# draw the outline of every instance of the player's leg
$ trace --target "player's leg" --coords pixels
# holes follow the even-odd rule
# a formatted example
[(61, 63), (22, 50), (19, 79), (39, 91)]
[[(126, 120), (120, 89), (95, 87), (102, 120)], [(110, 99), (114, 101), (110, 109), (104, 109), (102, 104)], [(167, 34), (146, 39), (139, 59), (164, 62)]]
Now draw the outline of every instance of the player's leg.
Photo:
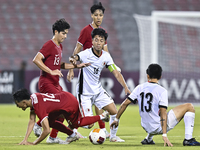
[(67, 135), (71, 135), (73, 132), (72, 130), (63, 124), (63, 123), (58, 120), (57, 120), (60, 116), (61, 114), (62, 116), (62, 111), (56, 111), (58, 112), (53, 112), (48, 115), (49, 124), (51, 128), (53, 128), (57, 129), (57, 130), (67, 134)]
[[(104, 130), (105, 134), (106, 134), (106, 138), (109, 138), (110, 137), (110, 133), (106, 130), (105, 126), (105, 122), (104, 122), (102, 120), (98, 121), (98, 122), (100, 129)], [(95, 111), (96, 115), (99, 115), (103, 113), (103, 112), (102, 108), (100, 111), (95, 105)]]
[(141, 140), (142, 145), (154, 145), (155, 143), (153, 140), (153, 136), (155, 135), (149, 134), (148, 134), (146, 138), (142, 141)]
[[(77, 98), (79, 105), (79, 109), (82, 117), (87, 116), (93, 116), (92, 108), (92, 104), (91, 101), (90, 96), (85, 96), (81, 94), (77, 94)], [(78, 127), (76, 128), (75, 129), (74, 127), (73, 132), (78, 133), (76, 134), (80, 137), (78, 138), (87, 138), (86, 136), (82, 136), (78, 131)], [(92, 123), (91, 125), (84, 126), (82, 127), (87, 129), (92, 127), (93, 125)], [(72, 137), (68, 136), (66, 140), (68, 141), (71, 140)]]
[[(111, 103), (106, 106), (102, 108), (105, 110), (107, 110), (110, 114), (110, 125), (114, 120), (115, 118), (117, 113), (117, 109), (114, 103), (114, 102)], [(116, 136), (118, 129), (118, 127), (112, 127), (114, 128), (110, 129), (110, 142), (126, 142), (123, 140), (117, 136)]]
[[(56, 120), (60, 114), (66, 115), (65, 116), (67, 119), (68, 115), (65, 111), (61, 110), (63, 111), (54, 112), (50, 113), (48, 117), (50, 127), (51, 127), (58, 130), (59, 131), (67, 134), (67, 136), (68, 134), (70, 138), (65, 140), (66, 141), (64, 141), (60, 139), (57, 143), (62, 144), (68, 144), (79, 139), (79, 135), (78, 137), (77, 133), (73, 132), (73, 130), (69, 127), (66, 126), (61, 122), (57, 120)], [(50, 136), (47, 138), (51, 138)], [(54, 143), (56, 143), (55, 141)]]
[[(97, 96), (94, 102), (94, 103), (98, 108), (98, 109), (102, 110), (100, 109), (107, 110), (110, 114), (110, 125), (114, 120), (115, 118), (117, 113), (117, 109), (115, 105), (113, 100), (109, 94), (103, 89)], [(116, 135), (118, 128), (119, 127), (112, 127), (114, 128), (110, 129), (110, 141), (113, 142), (125, 142), (125, 141), (121, 139), (117, 136)]]
[[(79, 102), (79, 109), (82, 117), (91, 116), (93, 116), (92, 105), (92, 97), (94, 96), (86, 95), (78, 94), (77, 98)], [(94, 125), (94, 123), (91, 124), (86, 126), (81, 126), (84, 128), (89, 129), (93, 127)]]
[(193, 135), (194, 122), (195, 116), (195, 110), (192, 104), (190, 103), (187, 103), (180, 105), (172, 109), (175, 116), (178, 122), (180, 122), (184, 117), (185, 129), (185, 138), (183, 142), (184, 147), (185, 145), (194, 146), (200, 146), (200, 143), (195, 140), (192, 135)]
[(100, 120), (108, 122), (109, 120), (109, 113), (106, 111), (104, 112), (100, 115), (92, 116), (86, 116), (81, 118), (80, 120), (79, 127), (85, 126), (88, 125), (93, 124), (98, 121)]
[[(106, 110), (103, 114), (95, 116), (90, 116), (82, 117), (81, 113), (80, 113), (79, 109), (72, 114), (74, 115), (70, 115), (67, 113), (63, 113), (63, 114), (68, 122), (69, 125), (71, 129), (80, 127), (89, 125), (94, 123), (100, 120), (107, 121), (108, 123), (109, 119), (109, 114)], [(80, 137), (74, 132), (76, 134), (73, 134), (67, 137), (66, 142), (70, 142), (69, 143), (75, 140), (78, 140)], [(75, 118), (77, 119), (74, 119)]]
[[(167, 131), (169, 131), (175, 127), (182, 119), (183, 118), (184, 118), (185, 124), (185, 138), (190, 139), (192, 138), (193, 127), (192, 126), (194, 125), (194, 121), (195, 111), (193, 105), (189, 103), (188, 103), (177, 106), (168, 112), (167, 125)], [(155, 144), (153, 140), (153, 136), (152, 134), (148, 134), (147, 136), (141, 143), (145, 145), (146, 144)], [(159, 131), (159, 128), (158, 130), (158, 134), (162, 134), (160, 133), (160, 129), (162, 133), (161, 126)]]

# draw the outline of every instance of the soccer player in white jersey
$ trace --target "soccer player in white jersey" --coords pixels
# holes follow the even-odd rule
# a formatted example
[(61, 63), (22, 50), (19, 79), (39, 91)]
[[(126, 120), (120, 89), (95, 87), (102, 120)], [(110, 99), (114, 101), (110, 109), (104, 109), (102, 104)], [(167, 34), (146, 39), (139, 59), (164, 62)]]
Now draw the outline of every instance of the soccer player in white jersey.
[(162, 69), (160, 65), (156, 64), (150, 64), (146, 71), (148, 80), (148, 82), (138, 85), (121, 105), (114, 121), (110, 126), (112, 128), (118, 126), (119, 122), (119, 119), (128, 106), (131, 102), (135, 103), (138, 102), (139, 107), (139, 111), (141, 118), (141, 124), (143, 128), (148, 134), (146, 138), (140, 143), (145, 144), (155, 144), (153, 140), (154, 135), (162, 134), (162, 138), (164, 142), (164, 146), (173, 146), (167, 137), (167, 132), (174, 128), (184, 117), (185, 129), (185, 138), (183, 142), (183, 146), (200, 146), (200, 143), (195, 140), (195, 138), (192, 138), (194, 124), (195, 114), (195, 109), (191, 103), (186, 103), (178, 106), (172, 109), (167, 113), (168, 99), (167, 90), (158, 84), (158, 82), (161, 77), (162, 73)]
[[(100, 80), (100, 75), (102, 70), (106, 65), (108, 68), (113, 74), (118, 81), (123, 87), (125, 91), (126, 94), (130, 93), (130, 91), (127, 86), (125, 82), (123, 77), (119, 71), (117, 71), (112, 58), (111, 57), (109, 53), (103, 50), (103, 47), (108, 36), (104, 29), (100, 28), (97, 28), (93, 30), (91, 34), (93, 47), (85, 50), (71, 57), (69, 61), (76, 65), (76, 61), (85, 62), (91, 63), (91, 65), (87, 67), (87, 69), (84, 68), (80, 70), (79, 75), (79, 81), (77, 85), (77, 99), (79, 100), (80, 110), (81, 111), (83, 116), (89, 116), (93, 115), (92, 108), (93, 103), (99, 110), (102, 109), (107, 110), (110, 114), (111, 116), (110, 123), (113, 122), (115, 117), (117, 113), (117, 110), (113, 100), (105, 90), (102, 86)], [(117, 136), (116, 135), (118, 128), (113, 128), (110, 132), (110, 142), (123, 142), (125, 141), (121, 139)], [(90, 128), (94, 125), (93, 124), (89, 126), (87, 127)]]

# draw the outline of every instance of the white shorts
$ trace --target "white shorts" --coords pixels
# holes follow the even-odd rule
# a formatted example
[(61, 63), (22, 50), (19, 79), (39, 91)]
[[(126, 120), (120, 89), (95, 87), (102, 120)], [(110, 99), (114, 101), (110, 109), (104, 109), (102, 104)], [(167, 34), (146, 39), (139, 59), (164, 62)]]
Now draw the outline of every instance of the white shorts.
[(96, 95), (88, 95), (78, 94), (77, 97), (79, 104), (79, 108), (82, 115), (82, 117), (87, 116), (93, 116), (92, 105), (94, 105), (100, 110), (104, 107), (114, 102), (110, 95), (103, 89), (101, 92)]
[[(173, 110), (172, 109), (168, 112), (167, 117), (167, 132), (174, 128), (179, 122), (178, 122)], [(148, 134), (154, 134), (152, 135), (158, 134), (162, 134), (163, 133), (161, 125), (159, 128), (154, 131)]]

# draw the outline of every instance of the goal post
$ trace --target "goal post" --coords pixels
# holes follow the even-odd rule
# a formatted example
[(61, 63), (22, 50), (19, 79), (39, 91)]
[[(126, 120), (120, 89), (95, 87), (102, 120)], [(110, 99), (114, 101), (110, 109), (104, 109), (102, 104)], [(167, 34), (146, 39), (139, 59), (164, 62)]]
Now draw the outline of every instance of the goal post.
[(200, 99), (200, 12), (196, 11), (153, 11), (151, 16), (146, 16), (135, 14), (133, 15), (136, 20), (137, 25), (139, 33), (140, 49), (140, 83), (146, 82), (146, 75), (145, 73), (146, 69), (150, 63), (158, 63), (162, 66), (163, 70), (163, 76), (161, 80), (160, 79), (160, 84), (165, 87), (168, 91), (169, 101), (174, 103), (190, 101), (196, 102), (200, 102), (199, 97)]

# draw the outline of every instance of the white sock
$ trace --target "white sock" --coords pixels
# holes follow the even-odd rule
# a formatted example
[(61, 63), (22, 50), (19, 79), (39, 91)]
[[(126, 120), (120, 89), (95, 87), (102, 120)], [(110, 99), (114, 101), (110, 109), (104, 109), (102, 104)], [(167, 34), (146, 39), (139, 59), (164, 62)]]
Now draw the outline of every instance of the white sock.
[[(117, 134), (118, 127), (112, 127), (114, 128), (110, 129), (110, 138), (115, 137), (116, 137), (116, 132)], [(110, 115), (110, 123), (109, 121), (110, 125), (111, 125), (111, 124), (114, 120), (116, 116), (116, 114), (114, 115)]]
[(68, 136), (73, 137), (76, 135), (76, 132), (74, 132), (70, 135)]
[(74, 128), (73, 131), (75, 133), (77, 133), (78, 132), (76, 128)]
[(146, 138), (148, 141), (149, 142), (153, 140), (153, 135), (149, 134), (148, 134)]
[(191, 112), (186, 112), (184, 116), (185, 130), (185, 139), (186, 139), (188, 140), (192, 138), (193, 130), (194, 125), (195, 113)]
[(100, 128), (105, 132), (106, 130), (106, 128)]

